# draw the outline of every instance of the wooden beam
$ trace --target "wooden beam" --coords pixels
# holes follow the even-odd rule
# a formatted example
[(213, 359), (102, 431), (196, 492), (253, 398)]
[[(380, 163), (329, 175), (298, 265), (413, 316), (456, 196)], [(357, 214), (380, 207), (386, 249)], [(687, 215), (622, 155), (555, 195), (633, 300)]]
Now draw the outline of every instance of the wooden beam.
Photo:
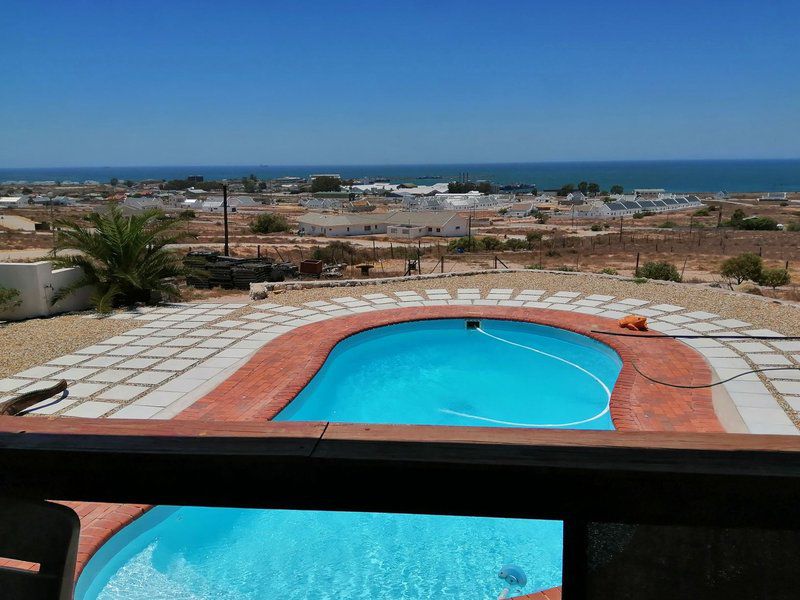
[(0, 418), (0, 488), (13, 495), (40, 498), (138, 503), (379, 511), (636, 523), (800, 528), (800, 443), (795, 437), (716, 434), (639, 433), (272, 422), (253, 423)]

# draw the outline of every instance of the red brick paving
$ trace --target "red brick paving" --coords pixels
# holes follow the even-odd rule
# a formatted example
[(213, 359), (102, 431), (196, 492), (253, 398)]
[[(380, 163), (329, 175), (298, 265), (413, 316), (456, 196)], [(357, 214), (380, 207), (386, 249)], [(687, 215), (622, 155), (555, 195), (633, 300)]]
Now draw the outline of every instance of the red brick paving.
[[(714, 413), (710, 389), (682, 390), (653, 384), (637, 373), (631, 366), (634, 360), (642, 371), (657, 379), (688, 385), (711, 383), (711, 372), (704, 359), (692, 349), (674, 340), (645, 341), (634, 338), (607, 336), (591, 333), (592, 329), (619, 331), (615, 321), (600, 317), (570, 312), (514, 307), (441, 306), (416, 309), (391, 309), (336, 318), (300, 327), (284, 334), (261, 349), (240, 369), (215, 389), (178, 415), (175, 419), (210, 421), (254, 421), (271, 419), (290, 402), (318, 371), (335, 345), (344, 338), (369, 329), (405, 321), (448, 318), (496, 318), (543, 324), (570, 330), (600, 340), (613, 348), (623, 360), (623, 366), (612, 393), (611, 416), (617, 431), (661, 431), (724, 432)], [(134, 505), (64, 502), (79, 513), (82, 526), (76, 577), (88, 560), (114, 533), (150, 508), (143, 505)], [(560, 587), (524, 597), (528, 600), (561, 600)]]

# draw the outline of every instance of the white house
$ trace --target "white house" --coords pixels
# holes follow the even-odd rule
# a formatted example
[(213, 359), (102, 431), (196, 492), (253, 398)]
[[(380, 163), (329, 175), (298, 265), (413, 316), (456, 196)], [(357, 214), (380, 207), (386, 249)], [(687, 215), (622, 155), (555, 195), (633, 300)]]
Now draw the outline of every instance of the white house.
[(311, 213), (298, 217), (299, 231), (307, 235), (333, 237), (343, 237), (357, 235), (368, 235), (378, 233), (386, 233), (386, 224), (382, 217), (386, 215), (342, 214), (332, 214)]
[(164, 204), (160, 199), (148, 197), (126, 197), (122, 205), (138, 210), (153, 209), (164, 209)]
[(425, 236), (446, 237), (460, 237), (467, 234), (468, 223), (467, 218), (454, 211), (412, 212), (405, 212), (397, 211), (386, 215), (387, 234), (407, 238), (416, 238)]
[(29, 200), (27, 196), (10, 196), (6, 197), (0, 197), (0, 208), (18, 208), (30, 205), (29, 204)]
[[(629, 216), (639, 213), (661, 213), (702, 207), (702, 202), (695, 196), (684, 196), (662, 195), (662, 197), (651, 200), (641, 199), (635, 200), (623, 200), (606, 203), (596, 202), (589, 205), (576, 208), (574, 216), (578, 218), (615, 218)], [(552, 215), (565, 218), (572, 216), (572, 211), (566, 211)]]
[(571, 192), (566, 196), (565, 200), (560, 200), (558, 204), (563, 204), (580, 205), (586, 203), (586, 197), (581, 191), (577, 190), (572, 192)]
[(758, 198), (758, 202), (787, 202), (787, 192), (771, 192), (763, 196)]
[(521, 202), (513, 204), (507, 208), (505, 214), (507, 217), (520, 218), (530, 216), (535, 209), (536, 211), (534, 202)]
[(405, 238), (415, 238), (424, 236), (457, 237), (467, 234), (467, 219), (456, 212), (446, 211), (395, 211), (390, 213), (372, 214), (332, 214), (310, 213), (298, 218), (300, 232), (308, 235), (332, 237), (359, 236), (384, 233)]

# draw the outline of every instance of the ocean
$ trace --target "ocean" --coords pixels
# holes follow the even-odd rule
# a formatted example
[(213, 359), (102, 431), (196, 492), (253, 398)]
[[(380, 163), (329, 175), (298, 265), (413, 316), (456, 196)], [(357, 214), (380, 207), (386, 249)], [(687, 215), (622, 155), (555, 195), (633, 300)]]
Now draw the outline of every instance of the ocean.
[(306, 177), (313, 173), (339, 173), (343, 178), (382, 177), (396, 183), (405, 182), (428, 184), (456, 179), (462, 173), (468, 173), (470, 180), (488, 180), (500, 185), (517, 183), (534, 184), (541, 190), (558, 188), (567, 183), (596, 182), (605, 190), (618, 183), (628, 190), (639, 188), (663, 188), (671, 192), (716, 192), (721, 190), (735, 192), (800, 191), (800, 159), (779, 160), (708, 160), (508, 163), (389, 165), (313, 165), (167, 166), (12, 168), (0, 168), (0, 182), (17, 181), (77, 181), (94, 180), (105, 183), (114, 177), (120, 180), (181, 179), (191, 175), (201, 175), (209, 180), (236, 179), (253, 174), (262, 179), (290, 176)]

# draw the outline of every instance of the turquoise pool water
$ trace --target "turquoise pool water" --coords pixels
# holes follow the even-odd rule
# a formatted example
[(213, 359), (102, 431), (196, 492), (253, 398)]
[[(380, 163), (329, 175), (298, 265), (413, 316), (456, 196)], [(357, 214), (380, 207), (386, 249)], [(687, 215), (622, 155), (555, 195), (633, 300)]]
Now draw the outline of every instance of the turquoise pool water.
[[(495, 599), (508, 585), (497, 577), (502, 565), (519, 564), (529, 579), (524, 587), (511, 588), (510, 597), (560, 585), (562, 530), (561, 522), (415, 515), (178, 507), (157, 507), (113, 537), (91, 560), (78, 581), (77, 600), (326, 600)], [(418, 423), (444, 425), (549, 426), (612, 429), (607, 402), (622, 363), (611, 349), (589, 338), (554, 328), (514, 322), (482, 320), (479, 329), (467, 329), (464, 319), (412, 322), (359, 333), (338, 344), (316, 377), (278, 417), (282, 420), (322, 420), (379, 423)]]
[(336, 346), (319, 372), (294, 400), (277, 416), (276, 420), (318, 420), (346, 422), (520, 427), (551, 426), (600, 429), (613, 428), (607, 407), (610, 393), (621, 368), (621, 360), (611, 348), (590, 338), (560, 329), (528, 323), (483, 319), (478, 330), (467, 329), (464, 318), (410, 322), (378, 328), (351, 336)]

